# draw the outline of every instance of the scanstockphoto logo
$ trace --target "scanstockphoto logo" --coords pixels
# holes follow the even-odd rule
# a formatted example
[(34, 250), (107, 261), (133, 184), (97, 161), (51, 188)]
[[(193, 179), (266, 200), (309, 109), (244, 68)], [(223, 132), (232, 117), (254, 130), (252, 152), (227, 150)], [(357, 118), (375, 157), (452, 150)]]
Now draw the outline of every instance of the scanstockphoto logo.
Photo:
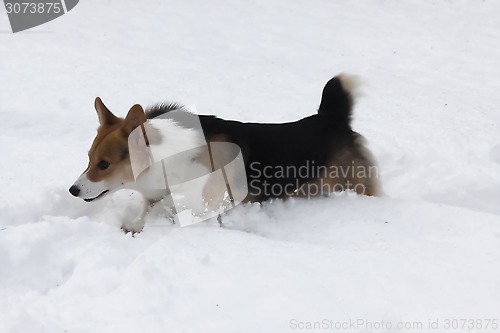
[(42, 0), (38, 1), (34, 0), (3, 0), (13, 33), (23, 31), (43, 24), (53, 20), (65, 14), (74, 8), (78, 4), (79, 0)]
[[(129, 153), (133, 175), (136, 181), (141, 177), (148, 177), (147, 173), (161, 175), (162, 181), (157, 178), (149, 184), (151, 190), (157, 190), (166, 191), (167, 195), (165, 203), (169, 206), (173, 220), (181, 226), (185, 226), (213, 218), (228, 211), (244, 201), (248, 193), (245, 166), (240, 146), (229, 142), (208, 142), (202, 138), (200, 142), (186, 142), (181, 146), (174, 146), (171, 140), (163, 138), (162, 133), (170, 133), (180, 124), (192, 134), (197, 133), (199, 138), (204, 137), (200, 120), (193, 106), (181, 110), (173, 110), (152, 119), (133, 130), (128, 138)], [(197, 158), (205, 161), (204, 165), (192, 162)]]

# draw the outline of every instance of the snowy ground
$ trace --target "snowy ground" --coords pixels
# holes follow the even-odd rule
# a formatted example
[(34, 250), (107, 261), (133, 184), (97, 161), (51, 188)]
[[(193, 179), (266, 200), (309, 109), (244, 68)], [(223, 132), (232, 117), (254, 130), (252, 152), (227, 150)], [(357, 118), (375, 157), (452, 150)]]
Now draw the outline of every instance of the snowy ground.
[[(245, 1), (160, 1), (86, 0), (62, 18), (24, 33), (11, 34), (4, 8), (0, 7), (0, 113), (1, 131), (0, 198), (0, 332), (287, 332), (324, 319), (342, 323), (363, 318), (373, 323), (421, 322), (425, 331), (429, 320), (439, 321), (438, 331), (445, 331), (446, 319), (500, 319), (500, 111), (500, 3), (491, 1), (356, 1), (351, 2), (263, 0)], [(86, 166), (86, 154), (98, 124), (92, 100), (100, 95), (112, 110), (123, 115), (133, 103), (148, 104), (168, 99), (196, 105), (201, 113), (248, 121), (286, 122), (312, 114), (318, 105), (322, 86), (332, 75), (342, 71), (358, 74), (364, 80), (363, 95), (356, 107), (354, 128), (366, 136), (379, 162), (385, 194), (382, 198), (354, 197), (346, 194), (316, 201), (290, 201), (240, 207), (230, 213), (222, 229), (213, 221), (184, 228), (173, 226), (157, 215), (149, 217), (144, 232), (134, 238), (119, 231), (120, 221), (136, 213), (139, 203), (131, 193), (120, 193), (90, 205), (72, 197), (66, 191)], [(336, 331), (356, 332), (413, 331), (360, 326)], [(477, 326), (468, 324), (463, 331), (500, 331)]]

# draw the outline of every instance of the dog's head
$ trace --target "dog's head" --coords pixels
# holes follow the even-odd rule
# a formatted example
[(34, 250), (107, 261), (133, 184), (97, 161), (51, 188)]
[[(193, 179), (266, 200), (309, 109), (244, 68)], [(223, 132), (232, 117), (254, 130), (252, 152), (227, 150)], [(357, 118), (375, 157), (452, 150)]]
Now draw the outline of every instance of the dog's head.
[(134, 181), (129, 153), (128, 142), (128, 137), (133, 130), (140, 125), (147, 121), (143, 108), (137, 104), (132, 107), (125, 118), (116, 117), (103, 103), (98, 96), (95, 101), (95, 108), (97, 112), (100, 124), (97, 131), (97, 135), (94, 140), (88, 154), (89, 158), (89, 163), (87, 168), (71, 187), (69, 191), (73, 196), (81, 198), (86, 201), (91, 201), (101, 197), (107, 193), (124, 187), (128, 184)]

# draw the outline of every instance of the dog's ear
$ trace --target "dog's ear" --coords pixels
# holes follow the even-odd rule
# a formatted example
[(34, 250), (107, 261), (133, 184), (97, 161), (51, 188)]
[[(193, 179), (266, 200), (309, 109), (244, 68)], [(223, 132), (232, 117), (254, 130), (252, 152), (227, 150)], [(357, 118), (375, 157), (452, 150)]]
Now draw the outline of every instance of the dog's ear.
[(125, 134), (128, 135), (137, 127), (147, 121), (143, 108), (138, 104), (134, 104), (136, 105), (132, 106), (127, 115), (123, 123), (122, 128)]
[(94, 105), (97, 113), (98, 114), (99, 122), (101, 126), (107, 126), (112, 125), (117, 123), (121, 120), (120, 119), (112, 114), (110, 110), (107, 108), (99, 97), (96, 97)]

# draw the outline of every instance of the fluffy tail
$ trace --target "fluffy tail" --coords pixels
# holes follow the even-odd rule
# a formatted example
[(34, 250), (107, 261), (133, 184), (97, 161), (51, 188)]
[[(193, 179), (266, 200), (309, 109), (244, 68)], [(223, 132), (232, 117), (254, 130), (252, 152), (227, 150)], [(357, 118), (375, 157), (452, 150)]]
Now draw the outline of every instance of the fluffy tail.
[(325, 115), (335, 120), (336, 123), (349, 125), (351, 121), (352, 111), (354, 100), (355, 91), (357, 87), (357, 82), (356, 77), (344, 74), (339, 74), (327, 82), (323, 90), (322, 98), (318, 112), (318, 114)]

